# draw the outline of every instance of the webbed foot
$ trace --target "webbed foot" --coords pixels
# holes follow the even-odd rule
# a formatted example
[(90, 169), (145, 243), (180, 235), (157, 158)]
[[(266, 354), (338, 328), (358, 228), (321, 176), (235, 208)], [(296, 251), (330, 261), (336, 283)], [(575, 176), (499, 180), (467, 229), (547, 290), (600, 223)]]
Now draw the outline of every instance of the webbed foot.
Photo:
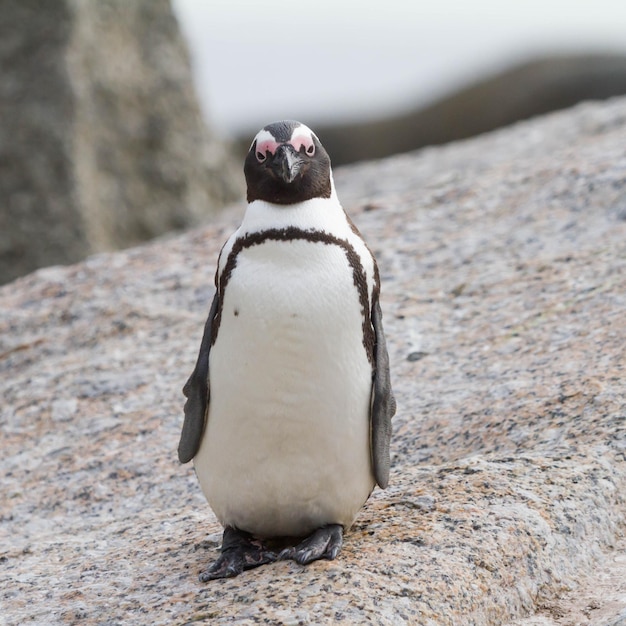
[(343, 541), (343, 527), (338, 524), (331, 524), (318, 529), (311, 535), (295, 546), (286, 548), (280, 552), (277, 559), (282, 560), (291, 559), (302, 565), (307, 564), (315, 560), (324, 559), (333, 560), (339, 553), (342, 547)]
[(217, 560), (204, 571), (200, 573), (199, 578), (201, 582), (222, 578), (234, 577), (246, 570), (254, 568), (267, 563), (274, 562), (277, 558), (276, 554), (265, 547), (262, 542), (248, 533), (230, 527), (226, 527), (223, 534), (221, 553)]

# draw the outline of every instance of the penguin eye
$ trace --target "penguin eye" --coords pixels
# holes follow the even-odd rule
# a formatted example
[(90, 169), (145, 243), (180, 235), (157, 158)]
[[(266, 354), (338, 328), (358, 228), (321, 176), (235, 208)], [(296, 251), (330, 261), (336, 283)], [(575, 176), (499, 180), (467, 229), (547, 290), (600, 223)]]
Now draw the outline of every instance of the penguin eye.
[(290, 142), (293, 147), (299, 152), (304, 151), (307, 156), (312, 157), (315, 153), (315, 145), (311, 137), (305, 136), (298, 136)]
[(267, 158), (267, 152), (271, 155), (275, 154), (277, 148), (279, 144), (275, 140), (270, 138), (271, 139), (265, 139), (261, 141), (257, 141), (254, 147), (255, 154), (256, 158), (259, 163), (263, 163)]

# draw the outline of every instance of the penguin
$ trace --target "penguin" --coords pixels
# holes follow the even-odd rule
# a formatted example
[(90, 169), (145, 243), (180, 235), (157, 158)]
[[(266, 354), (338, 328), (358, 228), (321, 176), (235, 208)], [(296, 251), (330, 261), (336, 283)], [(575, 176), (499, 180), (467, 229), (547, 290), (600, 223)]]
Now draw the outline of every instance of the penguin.
[[(192, 460), (201, 489), (224, 530), (220, 557), (199, 575), (202, 581), (235, 576), (248, 569), (278, 560), (291, 559), (303, 565), (319, 559), (334, 559), (341, 550), (344, 535), (376, 485), (384, 489), (389, 480), (391, 423), (396, 407), (390, 381), (389, 360), (382, 323), (379, 273), (373, 255), (339, 201), (333, 180), (330, 158), (317, 137), (305, 124), (289, 120), (268, 124), (255, 135), (244, 163), (248, 205), (239, 228), (227, 240), (218, 256), (214, 296), (205, 326), (196, 365), (183, 390), (186, 400), (178, 454), (182, 464)], [(275, 549), (277, 538), (288, 538), (283, 550)]]

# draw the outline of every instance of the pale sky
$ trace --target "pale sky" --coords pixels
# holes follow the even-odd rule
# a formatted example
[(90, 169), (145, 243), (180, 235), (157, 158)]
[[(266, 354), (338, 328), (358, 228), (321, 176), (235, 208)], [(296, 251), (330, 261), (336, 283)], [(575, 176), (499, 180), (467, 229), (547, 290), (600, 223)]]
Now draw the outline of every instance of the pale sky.
[(198, 90), (205, 114), (214, 128), (225, 133), (251, 130), (277, 119), (292, 118), (310, 122), (362, 118), (426, 103), (464, 83), (536, 54), (562, 52), (626, 52), (626, 0), (526, 0), (514, 3), (503, 0), (434, 0), (428, 3), (417, 0), (310, 0), (303, 2), (280, 0), (251, 1), (235, 0), (172, 0), (190, 46)]

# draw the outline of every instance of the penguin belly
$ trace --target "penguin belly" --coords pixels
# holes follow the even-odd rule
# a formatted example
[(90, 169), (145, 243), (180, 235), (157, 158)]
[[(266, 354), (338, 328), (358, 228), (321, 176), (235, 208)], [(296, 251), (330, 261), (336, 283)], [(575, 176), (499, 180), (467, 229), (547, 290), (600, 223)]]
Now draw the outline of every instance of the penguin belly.
[(239, 251), (235, 266), (223, 288), (221, 318), (209, 359), (210, 402), (205, 433), (194, 463), (203, 492), (220, 523), (264, 537), (281, 536), (303, 536), (326, 524), (341, 524), (348, 529), (374, 487), (370, 446), (370, 414), (372, 370), (363, 341), (363, 312), (352, 269), (344, 251), (339, 245), (304, 240), (268, 241)]

